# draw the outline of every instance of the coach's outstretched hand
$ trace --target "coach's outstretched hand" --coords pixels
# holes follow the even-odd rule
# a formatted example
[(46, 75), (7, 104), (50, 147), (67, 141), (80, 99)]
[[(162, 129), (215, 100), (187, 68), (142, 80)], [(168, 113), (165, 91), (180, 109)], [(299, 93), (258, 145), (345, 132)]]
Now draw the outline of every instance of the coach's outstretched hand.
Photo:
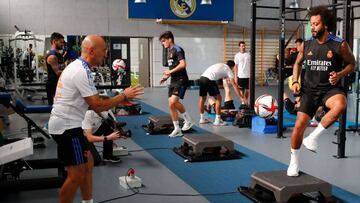
[(139, 99), (142, 94), (143, 96), (144, 92), (144, 87), (143, 87), (139, 85), (135, 85), (137, 86), (132, 86), (125, 89), (122, 94), (124, 94), (126, 96), (126, 100)]

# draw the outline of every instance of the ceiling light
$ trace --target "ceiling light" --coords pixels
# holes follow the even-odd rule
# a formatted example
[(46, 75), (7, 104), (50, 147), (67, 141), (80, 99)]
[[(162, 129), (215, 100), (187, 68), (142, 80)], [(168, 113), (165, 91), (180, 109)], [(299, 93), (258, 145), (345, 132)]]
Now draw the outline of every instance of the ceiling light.
[(146, 3), (146, 0), (135, 0), (134, 4), (135, 3)]
[(298, 0), (294, 0), (290, 3), (289, 8), (299, 8), (299, 5)]
[(212, 1), (210, 0), (202, 0), (201, 3), (201, 5), (212, 5)]

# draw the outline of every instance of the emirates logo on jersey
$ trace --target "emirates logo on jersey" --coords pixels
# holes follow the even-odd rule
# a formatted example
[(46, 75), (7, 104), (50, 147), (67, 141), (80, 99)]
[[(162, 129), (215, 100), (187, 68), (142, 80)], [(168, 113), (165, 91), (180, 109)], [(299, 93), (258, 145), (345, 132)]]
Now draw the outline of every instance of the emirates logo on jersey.
[(310, 56), (314, 55), (313, 54), (312, 51), (309, 51), (307, 55)]
[(327, 53), (327, 58), (331, 59), (333, 57), (333, 53), (330, 49)]

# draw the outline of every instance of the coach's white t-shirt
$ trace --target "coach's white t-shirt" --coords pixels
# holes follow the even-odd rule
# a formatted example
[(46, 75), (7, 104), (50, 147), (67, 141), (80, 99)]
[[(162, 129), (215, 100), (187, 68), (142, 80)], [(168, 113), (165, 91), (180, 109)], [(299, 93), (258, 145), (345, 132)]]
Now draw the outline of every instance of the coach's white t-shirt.
[(86, 111), (86, 112), (84, 120), (82, 122), (82, 129), (91, 129), (92, 131), (92, 133), (94, 133), (98, 130), (102, 123), (105, 118), (106, 120), (109, 116), (109, 113), (112, 118), (116, 118), (115, 117), (111, 110), (105, 111), (100, 113), (102, 117), (98, 116), (100, 115), (98, 114), (92, 110), (91, 110)]
[(243, 53), (239, 52), (235, 55), (234, 60), (235, 64), (238, 65), (238, 72), (237, 77), (240, 78), (250, 78), (250, 54), (247, 52)]
[(233, 79), (234, 77), (232, 70), (225, 64), (221, 63), (217, 63), (207, 68), (201, 76), (208, 78), (210, 80), (214, 81), (225, 78)]
[(93, 79), (89, 65), (87, 62), (80, 58), (79, 58), (67, 66), (62, 73), (58, 81), (57, 86), (56, 93), (54, 99), (54, 103), (49, 122), (49, 134), (62, 134), (66, 130), (74, 128), (81, 127), (85, 116), (85, 114), (89, 107), (84, 98), (90, 96), (98, 94), (98, 93), (94, 84)]

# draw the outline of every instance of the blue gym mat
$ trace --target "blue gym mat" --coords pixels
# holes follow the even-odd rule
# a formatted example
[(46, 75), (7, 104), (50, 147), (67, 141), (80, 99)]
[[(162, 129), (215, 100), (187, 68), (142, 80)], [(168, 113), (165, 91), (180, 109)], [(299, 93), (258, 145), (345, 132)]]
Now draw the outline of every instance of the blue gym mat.
[[(250, 180), (251, 176), (254, 172), (278, 170), (286, 170), (288, 166), (240, 145), (235, 144), (235, 149), (244, 154), (241, 159), (218, 161), (188, 163), (184, 163), (184, 159), (171, 150), (152, 150), (146, 151), (149, 153), (194, 189), (200, 193), (212, 193), (235, 192), (239, 186), (250, 186)], [(166, 135), (147, 135), (140, 125), (148, 124), (148, 115), (118, 117), (119, 120), (126, 120), (127, 124), (126, 128), (132, 130), (132, 140), (144, 149), (151, 148), (168, 148), (179, 147), (182, 143), (182, 138), (170, 138)], [(219, 203), (226, 202), (252, 202), (239, 193), (235, 194), (218, 196), (204, 196), (211, 202), (215, 202)], [(333, 186), (333, 195), (347, 202), (360, 202), (360, 196), (354, 194), (337, 187)], [(142, 110), (148, 112), (152, 115), (167, 115), (169, 114), (146, 104), (142, 103)], [(198, 127), (194, 127), (197, 133), (207, 132)]]
[[(295, 126), (296, 116), (297, 115), (290, 114), (288, 111), (284, 110), (284, 115), (283, 113), (284, 117), (284, 127), (293, 127)], [(346, 128), (350, 128), (351, 127), (355, 128), (355, 125), (356, 123), (352, 121), (349, 121), (347, 118), (346, 127)], [(337, 121), (333, 124), (335, 127), (339, 127), (339, 122)], [(360, 129), (360, 122), (358, 125)]]

